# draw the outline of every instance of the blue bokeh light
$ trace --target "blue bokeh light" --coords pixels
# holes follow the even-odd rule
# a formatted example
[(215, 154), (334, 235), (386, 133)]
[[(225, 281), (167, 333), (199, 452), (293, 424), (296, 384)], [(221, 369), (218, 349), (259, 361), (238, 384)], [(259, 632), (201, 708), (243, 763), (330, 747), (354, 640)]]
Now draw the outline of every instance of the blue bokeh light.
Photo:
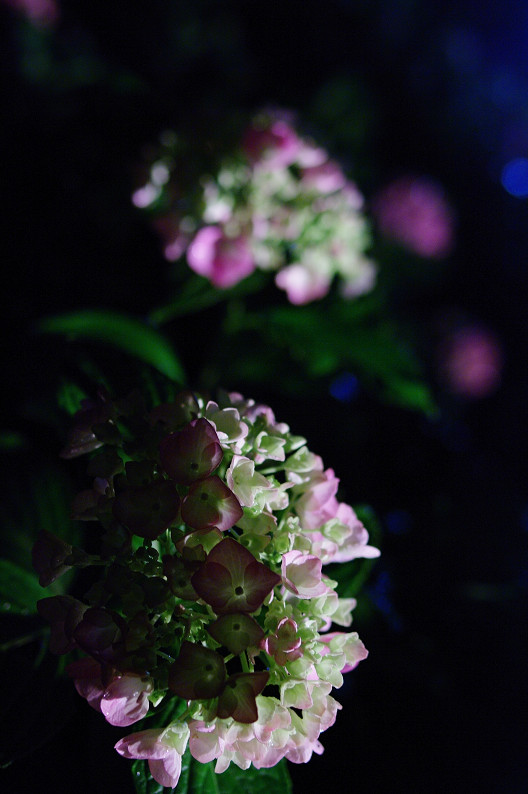
[(501, 184), (510, 195), (519, 198), (524, 198), (528, 197), (528, 158), (519, 157), (511, 160), (503, 167), (501, 175)]
[(357, 377), (348, 372), (344, 372), (335, 378), (331, 383), (329, 389), (332, 396), (340, 402), (349, 402), (357, 396), (359, 389), (359, 383)]

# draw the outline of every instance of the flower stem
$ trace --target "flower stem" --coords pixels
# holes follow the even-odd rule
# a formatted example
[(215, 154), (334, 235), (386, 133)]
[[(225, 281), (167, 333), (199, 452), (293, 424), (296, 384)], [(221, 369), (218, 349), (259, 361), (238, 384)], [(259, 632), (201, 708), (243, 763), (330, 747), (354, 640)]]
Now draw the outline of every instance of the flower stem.
[(174, 662), (174, 658), (162, 651), (158, 650), (157, 649), (156, 654), (157, 655), (169, 662)]
[(247, 673), (251, 672), (247, 656), (245, 651), (244, 651), (240, 654), (240, 658), (243, 671)]

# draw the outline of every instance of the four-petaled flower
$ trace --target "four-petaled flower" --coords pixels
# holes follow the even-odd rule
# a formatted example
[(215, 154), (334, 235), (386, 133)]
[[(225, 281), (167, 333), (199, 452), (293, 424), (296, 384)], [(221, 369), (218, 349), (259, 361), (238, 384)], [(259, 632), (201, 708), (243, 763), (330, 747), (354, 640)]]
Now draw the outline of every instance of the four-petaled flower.
[(223, 452), (217, 435), (211, 424), (205, 418), (199, 418), (189, 422), (183, 429), (164, 438), (160, 444), (160, 458), (163, 467), (171, 479), (180, 484), (189, 485), (196, 481), (205, 479), (217, 468), (223, 458)]
[(222, 481), (218, 476), (213, 475), (203, 480), (197, 481), (190, 486), (188, 494), (183, 499), (181, 509), (181, 515), (184, 521), (192, 528), (198, 530), (215, 527), (222, 531), (230, 529), (243, 515), (242, 507), (234, 494)]
[(191, 578), (192, 583), (199, 596), (207, 603), (211, 605), (217, 614), (223, 614), (235, 612), (253, 613), (260, 607), (266, 597), (282, 579), (266, 566), (255, 559), (253, 555), (238, 542), (230, 538), (226, 538), (214, 547), (201, 567)]

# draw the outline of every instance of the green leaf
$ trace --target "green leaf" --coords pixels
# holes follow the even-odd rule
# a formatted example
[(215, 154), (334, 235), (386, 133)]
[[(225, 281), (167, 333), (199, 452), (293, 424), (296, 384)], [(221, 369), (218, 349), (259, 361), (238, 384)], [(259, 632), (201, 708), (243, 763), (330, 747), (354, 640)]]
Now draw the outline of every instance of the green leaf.
[(251, 766), (248, 770), (242, 770), (232, 763), (226, 771), (220, 774), (214, 773), (214, 762), (203, 764), (195, 760), (187, 749), (182, 759), (182, 768), (178, 784), (174, 789), (166, 788), (155, 782), (150, 775), (147, 761), (133, 761), (132, 772), (136, 794), (167, 794), (172, 791), (176, 794), (239, 794), (246, 791), (252, 794), (291, 794), (292, 787), (286, 761), (282, 761), (274, 767), (258, 770)]
[(217, 777), (219, 785), (218, 791), (222, 794), (232, 794), (243, 791), (248, 791), (252, 794), (288, 794), (293, 790), (287, 766), (287, 762), (283, 760), (273, 767), (259, 770), (252, 767), (245, 771), (233, 764), (223, 773)]
[(366, 385), (377, 390), (387, 401), (434, 416), (436, 409), (430, 390), (424, 382), (419, 362), (395, 323), (371, 316), (379, 307), (365, 299), (355, 304), (338, 304), (327, 306), (279, 307), (261, 315), (251, 315), (240, 321), (251, 327), (257, 327), (261, 334), (277, 346), (287, 350), (291, 358), (313, 378), (330, 377), (345, 368), (356, 371)]
[(150, 774), (147, 761), (141, 760), (136, 760), (132, 762), (132, 773), (134, 786), (136, 794), (162, 794), (167, 791), (171, 790), (154, 781)]
[(40, 332), (59, 334), (71, 340), (81, 339), (99, 342), (111, 345), (149, 364), (170, 378), (180, 383), (185, 383), (185, 375), (180, 361), (172, 347), (162, 334), (150, 326), (130, 316), (111, 311), (94, 309), (77, 311), (72, 313), (44, 318), (38, 325)]
[(36, 613), (36, 602), (40, 599), (54, 594), (50, 588), (44, 588), (39, 585), (35, 574), (29, 572), (9, 560), (0, 558), (0, 611), (12, 614), (25, 615)]

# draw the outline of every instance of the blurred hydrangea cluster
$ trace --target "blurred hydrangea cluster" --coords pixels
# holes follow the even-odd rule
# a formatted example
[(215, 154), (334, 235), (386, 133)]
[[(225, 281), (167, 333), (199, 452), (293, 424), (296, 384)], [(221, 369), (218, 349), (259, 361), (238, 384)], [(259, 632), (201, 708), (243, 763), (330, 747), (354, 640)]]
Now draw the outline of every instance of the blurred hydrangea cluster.
[(450, 392), (466, 399), (479, 399), (493, 394), (500, 385), (503, 366), (503, 350), (497, 337), (492, 330), (477, 325), (463, 323), (446, 333), (438, 347), (437, 354), (438, 375)]
[(168, 134), (162, 136), (161, 148), (152, 162), (146, 182), (133, 193), (133, 203), (154, 212), (159, 205), (165, 209), (155, 218), (155, 226), (164, 240), (165, 256), (175, 261), (185, 254), (188, 266), (220, 289), (232, 287), (257, 269), (275, 272), (275, 284), (286, 292), (291, 304), (304, 304), (327, 295), (335, 276), (339, 277), (343, 296), (352, 298), (373, 289), (377, 268), (365, 253), (370, 243), (369, 227), (363, 211), (363, 198), (355, 185), (347, 179), (339, 164), (331, 159), (327, 151), (298, 134), (288, 113), (264, 112), (257, 116), (246, 130), (236, 153), (221, 162), (216, 173), (201, 176), (199, 189), (190, 200), (190, 191), (184, 196), (179, 179), (178, 158), (174, 156), (175, 137)]
[(352, 507), (337, 500), (338, 479), (287, 425), (276, 421), (272, 409), (236, 394), (221, 393), (217, 403), (190, 392), (179, 392), (170, 402), (148, 407), (139, 392), (117, 401), (101, 391), (96, 399), (84, 402), (75, 419), (63, 456), (68, 459), (89, 453), (88, 472), (94, 483), (74, 498), (73, 518), (100, 523), (100, 551), (96, 554), (71, 546), (48, 532), (42, 532), (33, 550), (33, 562), (45, 587), (69, 568), (96, 566), (102, 574), (81, 601), (68, 594), (41, 599), (38, 612), (51, 623), (51, 650), (60, 655), (76, 649), (87, 654), (67, 666), (78, 692), (113, 725), (125, 727), (154, 716), (151, 725), (119, 740), (115, 749), (128, 759), (147, 759), (153, 778), (161, 785), (175, 787), (180, 776), (182, 756), (188, 746), (193, 759), (206, 763), (216, 759), (216, 772), (222, 772), (233, 762), (243, 769), (271, 767), (284, 758), (299, 764), (324, 751), (318, 736), (333, 724), (340, 706), (331, 693), (368, 652), (356, 633), (332, 629), (351, 626), (354, 599), (338, 597), (335, 582), (322, 572), (325, 564), (379, 556)]
[(430, 177), (407, 175), (386, 184), (375, 197), (372, 203), (372, 211), (380, 231), (383, 235), (422, 257), (441, 259), (451, 253), (454, 243), (455, 215), (445, 196), (443, 188)]
[(56, 0), (3, 0), (4, 4), (11, 7), (26, 16), (28, 20), (36, 26), (45, 27), (51, 27), (58, 21), (60, 14), (59, 6)]

